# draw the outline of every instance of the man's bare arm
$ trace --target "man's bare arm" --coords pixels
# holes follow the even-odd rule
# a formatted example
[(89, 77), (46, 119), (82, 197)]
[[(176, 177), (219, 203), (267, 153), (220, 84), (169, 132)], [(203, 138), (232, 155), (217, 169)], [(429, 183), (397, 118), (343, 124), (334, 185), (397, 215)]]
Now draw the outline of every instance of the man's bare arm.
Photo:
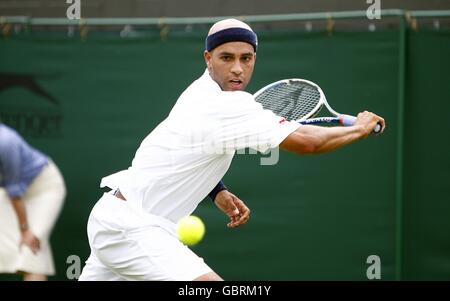
[(280, 145), (280, 148), (289, 151), (300, 154), (313, 154), (329, 152), (368, 136), (373, 130), (378, 122), (383, 126), (381, 132), (383, 132), (385, 127), (384, 119), (370, 112), (364, 112), (359, 114), (356, 124), (354, 126), (344, 127), (331, 127), (331, 128), (308, 125), (304, 125), (300, 127), (294, 132), (289, 135)]

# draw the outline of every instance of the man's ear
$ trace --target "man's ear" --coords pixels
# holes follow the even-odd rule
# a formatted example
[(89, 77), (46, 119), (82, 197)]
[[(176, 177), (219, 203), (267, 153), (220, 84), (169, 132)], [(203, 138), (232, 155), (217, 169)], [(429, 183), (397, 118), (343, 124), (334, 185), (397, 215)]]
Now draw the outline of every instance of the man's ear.
[(204, 56), (205, 62), (207, 66), (208, 69), (210, 69), (211, 61), (211, 57), (212, 59), (211, 53), (206, 50), (204, 52)]

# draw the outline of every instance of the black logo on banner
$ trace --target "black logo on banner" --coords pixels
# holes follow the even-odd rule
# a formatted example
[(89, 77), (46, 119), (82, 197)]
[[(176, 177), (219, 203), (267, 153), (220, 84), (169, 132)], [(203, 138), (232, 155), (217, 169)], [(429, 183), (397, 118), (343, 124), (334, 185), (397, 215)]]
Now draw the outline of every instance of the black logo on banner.
[[(61, 135), (62, 113), (59, 101), (48, 91), (40, 84), (38, 80), (51, 80), (57, 78), (57, 76), (51, 75), (41, 75), (17, 73), (10, 73), (0, 72), (0, 118), (2, 122), (9, 125), (19, 131), (22, 135), (30, 137), (55, 137)], [(15, 89), (19, 89), (21, 96), (5, 96), (6, 92)]]

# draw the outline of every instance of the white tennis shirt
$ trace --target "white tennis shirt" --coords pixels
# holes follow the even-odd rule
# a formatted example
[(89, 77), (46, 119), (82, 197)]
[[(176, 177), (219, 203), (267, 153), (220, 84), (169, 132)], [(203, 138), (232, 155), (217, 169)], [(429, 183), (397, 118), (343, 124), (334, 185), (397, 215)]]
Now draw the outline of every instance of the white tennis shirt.
[(295, 122), (290, 122), (268, 110), (264, 110), (260, 104), (256, 102), (251, 94), (239, 91), (229, 92), (222, 91), (220, 87), (210, 76), (207, 69), (204, 74), (190, 85), (181, 95), (167, 118), (162, 122), (143, 140), (134, 157), (131, 167), (102, 179), (101, 187), (118, 188), (132, 207), (139, 211), (163, 217), (175, 223), (181, 218), (192, 213), (198, 205), (220, 181), (228, 170), (236, 150), (250, 148), (263, 152), (276, 147), (291, 133), (301, 126)]

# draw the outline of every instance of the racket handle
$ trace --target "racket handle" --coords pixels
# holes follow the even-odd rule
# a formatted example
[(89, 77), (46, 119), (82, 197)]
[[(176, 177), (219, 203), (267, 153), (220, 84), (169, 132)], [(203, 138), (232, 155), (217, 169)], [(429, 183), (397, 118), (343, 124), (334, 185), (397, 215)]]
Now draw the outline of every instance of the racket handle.
[[(343, 114), (339, 116), (340, 123), (345, 126), (350, 126), (355, 124), (357, 118), (353, 116)], [(381, 124), (379, 123), (378, 122), (373, 131), (375, 133), (379, 133), (381, 130)]]
[(373, 132), (375, 133), (379, 133), (380, 132), (382, 127), (380, 123), (377, 123), (377, 124), (374, 129)]
[(339, 116), (340, 123), (345, 126), (351, 126), (355, 124), (357, 119), (356, 117), (349, 115), (348, 115), (343, 114)]

